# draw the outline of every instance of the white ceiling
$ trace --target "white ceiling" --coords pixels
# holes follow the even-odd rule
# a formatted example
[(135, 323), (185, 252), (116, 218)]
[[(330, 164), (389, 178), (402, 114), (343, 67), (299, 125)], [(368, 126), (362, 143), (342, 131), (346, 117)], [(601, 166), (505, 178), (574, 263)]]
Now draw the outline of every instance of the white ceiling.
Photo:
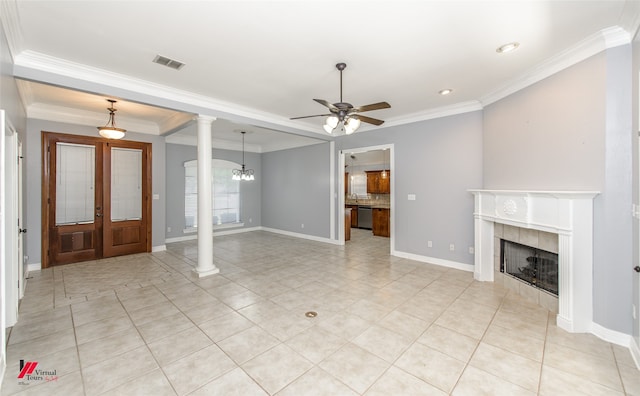
[[(339, 102), (339, 74), (335, 68), (337, 62), (348, 63), (343, 76), (344, 100), (357, 106), (386, 100), (393, 107), (365, 114), (386, 121), (383, 127), (477, 109), (605, 48), (630, 42), (640, 23), (639, 1), (315, 1), (56, 1), (4, 1), (1, 12), (19, 78), (42, 74), (41, 82), (53, 83), (57, 74), (81, 80), (85, 86), (96, 85), (91, 93), (76, 93), (27, 81), (19, 85), (29, 116), (44, 118), (67, 115), (96, 126), (106, 122), (108, 87), (102, 93), (96, 81), (112, 81), (115, 88), (141, 88), (164, 93), (146, 104), (163, 106), (163, 96), (179, 98), (228, 115), (227, 133), (265, 122), (285, 130), (326, 139), (322, 117), (290, 121), (291, 117), (326, 113), (325, 108), (311, 99), (316, 98)], [(194, 117), (194, 113), (147, 107), (126, 96), (119, 98), (117, 119), (120, 126), (145, 133), (167, 134)], [(159, 54), (186, 63), (179, 72), (151, 62)], [(256, 145), (256, 151), (271, 151), (257, 140), (263, 130), (257, 126), (246, 142)], [(497, 54), (496, 47), (514, 41), (521, 43), (516, 52)], [(298, 141), (271, 147), (314, 143), (313, 139), (297, 137)], [(273, 133), (267, 141), (292, 139), (292, 135)], [(454, 93), (443, 97), (437, 92), (444, 88), (452, 88)], [(104, 122), (90, 121), (100, 116)]]

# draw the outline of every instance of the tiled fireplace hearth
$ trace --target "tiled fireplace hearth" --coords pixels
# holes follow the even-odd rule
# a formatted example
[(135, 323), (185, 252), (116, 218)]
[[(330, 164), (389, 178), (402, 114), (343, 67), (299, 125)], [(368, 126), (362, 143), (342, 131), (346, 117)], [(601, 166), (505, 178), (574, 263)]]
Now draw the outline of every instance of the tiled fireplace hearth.
[(557, 326), (571, 332), (589, 332), (591, 327), (593, 306), (592, 296), (593, 232), (593, 198), (599, 193), (592, 191), (522, 191), (500, 190), (470, 190), (475, 196), (474, 220), (475, 224), (475, 251), (474, 278), (480, 281), (494, 281), (495, 256), (497, 248), (495, 231), (497, 223), (526, 230), (535, 230), (558, 235), (558, 307)]

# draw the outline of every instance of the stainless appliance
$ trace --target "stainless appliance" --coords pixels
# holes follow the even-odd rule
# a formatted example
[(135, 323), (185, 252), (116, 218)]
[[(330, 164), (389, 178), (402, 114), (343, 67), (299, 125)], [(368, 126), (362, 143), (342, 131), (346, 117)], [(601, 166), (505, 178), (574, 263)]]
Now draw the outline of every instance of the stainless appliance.
[(362, 206), (358, 205), (358, 228), (367, 229), (372, 229), (372, 210), (371, 206)]

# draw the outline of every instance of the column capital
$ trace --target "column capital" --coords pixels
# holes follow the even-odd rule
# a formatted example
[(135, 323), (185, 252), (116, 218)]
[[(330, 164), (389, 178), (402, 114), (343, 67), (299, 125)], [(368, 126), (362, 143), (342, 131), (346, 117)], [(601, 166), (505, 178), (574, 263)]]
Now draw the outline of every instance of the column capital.
[(211, 124), (212, 122), (217, 120), (217, 117), (210, 116), (198, 114), (196, 119), (198, 123), (200, 123)]

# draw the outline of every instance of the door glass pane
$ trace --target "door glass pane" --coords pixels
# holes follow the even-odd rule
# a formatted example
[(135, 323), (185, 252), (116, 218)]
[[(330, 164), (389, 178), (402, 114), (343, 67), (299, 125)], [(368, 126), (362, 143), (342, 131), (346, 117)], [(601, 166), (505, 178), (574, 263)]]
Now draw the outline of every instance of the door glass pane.
[(94, 219), (95, 193), (94, 189), (95, 179), (95, 146), (72, 144), (57, 142), (56, 149), (56, 225), (83, 223), (93, 223)]
[(111, 150), (111, 221), (134, 220), (141, 219), (142, 209), (142, 150), (136, 149), (117, 148), (113, 147)]

